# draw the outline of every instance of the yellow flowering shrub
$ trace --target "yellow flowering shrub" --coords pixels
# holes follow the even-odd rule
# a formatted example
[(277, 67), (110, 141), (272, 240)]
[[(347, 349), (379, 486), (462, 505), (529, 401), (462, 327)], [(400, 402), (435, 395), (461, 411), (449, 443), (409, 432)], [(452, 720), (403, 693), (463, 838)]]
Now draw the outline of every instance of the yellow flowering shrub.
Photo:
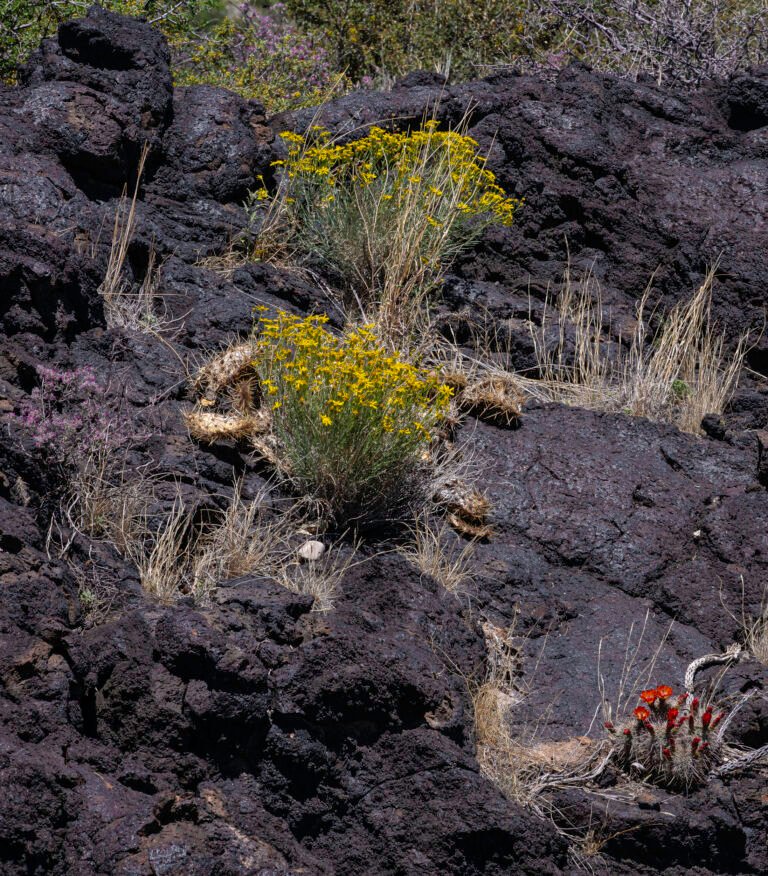
[[(512, 223), (519, 201), (506, 195), (480, 155), (477, 141), (456, 131), (438, 131), (438, 121), (430, 120), (419, 131), (391, 132), (374, 125), (365, 137), (344, 144), (333, 142), (328, 131), (316, 126), (307, 137), (291, 132), (283, 132), (281, 136), (288, 146), (288, 158), (274, 163), (284, 167), (289, 179), (299, 178), (311, 185), (318, 185), (326, 200), (334, 201), (339, 187), (347, 185), (357, 190), (383, 189), (382, 196), (396, 205), (413, 194), (418, 195), (426, 213), (441, 224), (449, 220), (454, 212), (459, 217), (482, 216), (507, 226)], [(430, 177), (436, 169), (449, 169), (448, 178), (440, 188)]]
[(272, 410), (275, 435), (281, 445), (298, 486), (326, 502), (331, 514), (347, 525), (378, 523), (397, 516), (410, 503), (423, 497), (426, 470), (424, 456), (435, 431), (449, 409), (452, 391), (431, 373), (406, 362), (385, 350), (369, 325), (348, 329), (341, 338), (326, 330), (327, 316), (297, 317), (280, 311), (274, 319), (263, 316), (258, 320), (255, 361), (265, 405)]
[(428, 295), (457, 254), (466, 248), (491, 224), (511, 225), (521, 201), (507, 195), (488, 168), (476, 142), (460, 130), (440, 131), (438, 121), (430, 120), (417, 130), (398, 133), (373, 126), (363, 138), (344, 143), (335, 142), (327, 131), (315, 126), (304, 136), (286, 131), (281, 135), (287, 146), (287, 158), (275, 163), (283, 170), (280, 184), (274, 196), (262, 185), (252, 196), (252, 218), (256, 227), (261, 220), (263, 233), (282, 226), (290, 251), (319, 269), (347, 295), (347, 302), (361, 302), (365, 315), (385, 328), (395, 326), (394, 344), (401, 347)]

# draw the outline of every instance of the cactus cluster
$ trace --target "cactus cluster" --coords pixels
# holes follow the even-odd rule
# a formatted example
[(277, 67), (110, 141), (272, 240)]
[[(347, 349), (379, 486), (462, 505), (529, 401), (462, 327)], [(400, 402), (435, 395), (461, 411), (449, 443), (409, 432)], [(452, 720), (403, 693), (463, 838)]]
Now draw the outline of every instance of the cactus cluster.
[(616, 760), (620, 767), (636, 777), (676, 790), (688, 790), (704, 783), (711, 770), (720, 762), (722, 745), (716, 730), (725, 714), (691, 693), (685, 692), (675, 696), (670, 685), (661, 686), (642, 691), (639, 697), (641, 702), (634, 710), (630, 719), (618, 726), (609, 721), (604, 724), (614, 743)]

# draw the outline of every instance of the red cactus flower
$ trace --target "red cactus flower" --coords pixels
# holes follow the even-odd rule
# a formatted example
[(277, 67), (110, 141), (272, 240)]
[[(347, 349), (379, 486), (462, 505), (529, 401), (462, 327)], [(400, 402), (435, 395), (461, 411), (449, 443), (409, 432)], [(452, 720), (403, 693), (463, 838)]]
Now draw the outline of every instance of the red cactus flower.
[(674, 724), (679, 714), (679, 710), (675, 707), (668, 709), (667, 714), (667, 722), (670, 726)]
[(603, 723), (605, 728), (606, 729), (610, 732), (614, 732), (614, 725), (611, 721), (607, 721)]
[(710, 724), (710, 729), (714, 729), (720, 722), (723, 718), (725, 714), (724, 712), (720, 712), (712, 721), (711, 726)]
[(706, 711), (702, 715), (701, 720), (704, 728), (708, 728), (711, 722), (712, 718), (712, 712), (709, 706)]
[(657, 688), (656, 691), (658, 698), (664, 700), (668, 698), (672, 695), (673, 691), (671, 687), (667, 685), (662, 685)]
[(631, 731), (629, 728), (625, 728), (623, 731), (623, 735), (627, 737), (631, 737)]
[(655, 731), (653, 726), (650, 722), (650, 721), (645, 720), (642, 725), (651, 735), (655, 735)]
[(671, 759), (672, 754), (670, 748), (666, 747), (665, 746), (662, 750), (663, 756), (667, 759)]
[(639, 707), (635, 708), (633, 714), (639, 721), (643, 722), (649, 717), (650, 713), (648, 709), (642, 706), (637, 706)]
[(651, 705), (656, 701), (658, 695), (656, 689), (649, 689), (641, 692), (640, 697), (643, 701)]
[(692, 739), (691, 744), (691, 748), (692, 754), (696, 754), (699, 745), (700, 745), (701, 741), (700, 737), (697, 736)]
[(694, 714), (697, 711), (700, 701), (698, 698), (694, 697), (691, 704), (691, 709)]
[(700, 747), (700, 751), (703, 752), (709, 747), (709, 743), (705, 741), (705, 742), (702, 743)]

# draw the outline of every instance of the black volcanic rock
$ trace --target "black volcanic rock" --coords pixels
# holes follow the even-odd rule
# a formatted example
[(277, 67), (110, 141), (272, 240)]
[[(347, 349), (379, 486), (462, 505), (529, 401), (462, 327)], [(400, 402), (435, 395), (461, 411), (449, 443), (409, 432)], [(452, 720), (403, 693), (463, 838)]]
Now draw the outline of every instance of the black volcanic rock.
[[(624, 874), (762, 873), (768, 869), (765, 775), (754, 766), (682, 796), (638, 784), (631, 795), (611, 769), (590, 789), (564, 783), (539, 801), (560, 827), (507, 799), (481, 773), (476, 758), (470, 695), (488, 671), (481, 621), (515, 627), (521, 654), (516, 725), (544, 746), (591, 745), (600, 738), (598, 670), (613, 697), (629, 655), (646, 671), (655, 654), (653, 681), (680, 687), (688, 662), (737, 640), (742, 617), (759, 613), (768, 564), (766, 471), (764, 388), (746, 379), (730, 411), (706, 422), (707, 438), (623, 416), (531, 403), (516, 431), (470, 422), (462, 429), (492, 507), (493, 535), (475, 548), (464, 589), (453, 596), (398, 555), (364, 548), (345, 574), (332, 612), (314, 612), (312, 600), (255, 574), (223, 582), (207, 605), (161, 605), (141, 593), (135, 570), (108, 544), (73, 532), (69, 552), (60, 557), (48, 525), (60, 497), (58, 461), (38, 454), (15, 416), (39, 382), (38, 368), (91, 369), (107, 385), (106, 400), (136, 432), (128, 463), (158, 472), (156, 514), (172, 506), (178, 490), (199, 517), (214, 514), (238, 476), (246, 499), (264, 485), (267, 472), (235, 443), (197, 446), (184, 427), (187, 374), (196, 356), (250, 330), (254, 303), (304, 312), (331, 308), (319, 289), (294, 273), (258, 263), (216, 272), (203, 258), (224, 251), (246, 223), (241, 200), (279, 153), (273, 131), (308, 125), (314, 110), (267, 121), (260, 105), (208, 87), (172, 90), (165, 41), (147, 25), (93, 8), (85, 19), (68, 23), (30, 59), (18, 88), (0, 88), (0, 738), (0, 874), (16, 875), (381, 874), (551, 874), (576, 872), (565, 836), (586, 841), (594, 871)], [(764, 68), (686, 96), (573, 67), (552, 84), (512, 74), (456, 87), (424, 73), (405, 78), (388, 93), (355, 93), (323, 107), (320, 121), (340, 133), (381, 120), (417, 124), (437, 102), (440, 119), (455, 124), (470, 104), (470, 133), (491, 150), (490, 164), (509, 191), (527, 198), (515, 227), (488, 232), (445, 284), (442, 314), (487, 313), (513, 328), (511, 358), (527, 368), (532, 354), (524, 320), (563, 271), (566, 236), (576, 265), (593, 264), (616, 324), (627, 319), (652, 271), (667, 303), (691, 293), (708, 261), (723, 251), (714, 310), (732, 337), (759, 322), (768, 282), (765, 229), (768, 163)], [(99, 291), (122, 187), (132, 189), (142, 145), (150, 146), (126, 268), (128, 281), (142, 282), (154, 249), (161, 265), (158, 297), (167, 325), (161, 337), (107, 327)], [(753, 748), (768, 744), (768, 677), (762, 665), (746, 660), (726, 673), (720, 689), (731, 704), (747, 696), (728, 733), (731, 742)], [(113, 598), (100, 622), (87, 624), (78, 592), (96, 580)], [(754, 368), (766, 370), (766, 340), (750, 353)]]

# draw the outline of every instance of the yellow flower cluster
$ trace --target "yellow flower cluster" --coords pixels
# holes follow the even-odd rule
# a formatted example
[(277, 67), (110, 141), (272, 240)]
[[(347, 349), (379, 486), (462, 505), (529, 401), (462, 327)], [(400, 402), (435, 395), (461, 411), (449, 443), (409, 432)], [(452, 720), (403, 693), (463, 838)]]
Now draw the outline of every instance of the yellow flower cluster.
[[(335, 186), (351, 183), (358, 187), (367, 188), (375, 184), (381, 187), (384, 201), (421, 191), (434, 212), (439, 212), (441, 199), (453, 212), (466, 216), (491, 216), (502, 225), (510, 225), (521, 202), (506, 195), (493, 173), (487, 169), (475, 140), (456, 131), (438, 132), (438, 122), (432, 119), (419, 130), (407, 132), (390, 132), (376, 126), (371, 127), (365, 137), (345, 143), (334, 142), (327, 130), (314, 125), (306, 136), (284, 131), (281, 136), (288, 145), (288, 159), (274, 163), (284, 167), (288, 178), (317, 183), (328, 189), (327, 200), (332, 200)], [(435, 166), (440, 168), (441, 187), (432, 185)], [(443, 225), (433, 218), (431, 224)]]
[(447, 412), (453, 390), (437, 380), (433, 374), (401, 360), (383, 349), (369, 325), (349, 330), (341, 339), (324, 328), (327, 316), (313, 316), (302, 318), (280, 311), (276, 318), (260, 318), (258, 328), (256, 365), (263, 389), (274, 410), (302, 407), (313, 423), (329, 430), (338, 430), (345, 440), (354, 440), (353, 432), (363, 430), (360, 437), (369, 442), (374, 433), (408, 437), (422, 441), (431, 441), (431, 430)]

